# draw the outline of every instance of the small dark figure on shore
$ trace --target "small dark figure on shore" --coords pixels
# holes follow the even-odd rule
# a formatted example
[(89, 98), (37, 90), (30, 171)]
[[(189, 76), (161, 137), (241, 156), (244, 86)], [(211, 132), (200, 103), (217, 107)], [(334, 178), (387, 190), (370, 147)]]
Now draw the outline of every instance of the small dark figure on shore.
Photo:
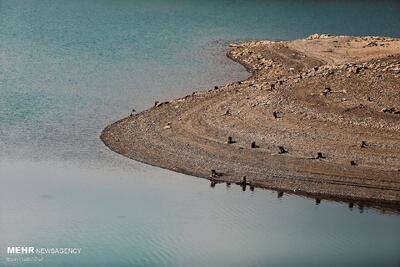
[(279, 148), (279, 154), (282, 154), (287, 153), (287, 150), (282, 146), (277, 147)]

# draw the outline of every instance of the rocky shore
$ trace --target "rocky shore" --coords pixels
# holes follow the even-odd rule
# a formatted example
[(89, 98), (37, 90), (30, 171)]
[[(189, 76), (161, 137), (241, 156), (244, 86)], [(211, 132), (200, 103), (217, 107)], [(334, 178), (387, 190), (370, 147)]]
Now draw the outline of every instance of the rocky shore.
[(400, 211), (400, 39), (380, 37), (357, 37), (322, 35), (317, 34), (301, 40), (276, 42), (260, 41), (233, 45), (227, 56), (244, 65), (252, 75), (249, 79), (215, 87), (207, 92), (197, 92), (179, 99), (155, 103), (154, 107), (116, 122), (105, 128), (101, 135), (103, 142), (113, 151), (142, 162), (183, 173), (209, 179), (212, 186), (220, 182), (235, 183), (252, 188), (259, 187), (315, 197), (317, 202), (323, 199), (332, 199), (349, 202), (349, 206), (354, 204), (375, 206)]

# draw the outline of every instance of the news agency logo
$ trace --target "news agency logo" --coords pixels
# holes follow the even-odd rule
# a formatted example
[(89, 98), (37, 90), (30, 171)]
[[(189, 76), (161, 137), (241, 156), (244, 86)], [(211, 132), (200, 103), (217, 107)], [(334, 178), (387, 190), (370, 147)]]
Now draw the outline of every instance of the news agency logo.
[(7, 247), (7, 254), (35, 254), (35, 248), (33, 247)]
[(7, 247), (7, 254), (42, 254), (40, 255), (47, 254), (58, 254), (71, 255), (75, 255), (80, 254), (82, 249), (80, 248), (38, 248), (25, 246), (23, 247), (19, 247), (16, 246), (12, 247)]

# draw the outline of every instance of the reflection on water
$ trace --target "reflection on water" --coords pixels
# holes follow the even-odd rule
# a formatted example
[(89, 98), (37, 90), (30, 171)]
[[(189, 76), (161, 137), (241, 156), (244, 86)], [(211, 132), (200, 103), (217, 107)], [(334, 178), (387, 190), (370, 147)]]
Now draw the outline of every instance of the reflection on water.
[(132, 109), (143, 110), (155, 102), (182, 96), (194, 90), (205, 89), (234, 80), (244, 79), (248, 76), (243, 67), (225, 58), (227, 44), (233, 40), (302, 38), (316, 32), (356, 35), (386, 35), (400, 37), (400, 3), (396, 1), (221, 1), (129, 0), (114, 1), (104, 0), (72, 1), (29, 0), (0, 1), (0, 265), (15, 266), (19, 263), (7, 262), (6, 246), (65, 247), (83, 248), (80, 255), (45, 255), (42, 263), (29, 263), (29, 266), (59, 266), (63, 265), (88, 266), (114, 265), (161, 266), (242, 266), (246, 265), (261, 266), (313, 265), (394, 266), (400, 262), (399, 252), (400, 217), (348, 204), (308, 199), (271, 191), (220, 184), (209, 185), (207, 181), (144, 165), (124, 158), (108, 150), (100, 141), (99, 134), (106, 125), (129, 114)]
[[(310, 199), (258, 189), (242, 191), (242, 187), (234, 185), (216, 184), (214, 188), (209, 187), (209, 181), (172, 173), (166, 170), (142, 168), (138, 162), (130, 166), (128, 159), (125, 168), (117, 168), (94, 166), (84, 168), (66, 164), (50, 163), (0, 164), (2, 185), (0, 189), (1, 231), (0, 248), (15, 245), (42, 247), (82, 247), (82, 255), (44, 256), (45, 262), (50, 266), (64, 261), (95, 265), (102, 263), (177, 266), (231, 265), (235, 266), (252, 265), (298, 265), (309, 266), (317, 263), (324, 265), (351, 265), (376, 266), (382, 261), (395, 265), (400, 259), (398, 252), (400, 217), (367, 209), (362, 214), (356, 209), (350, 210), (346, 204), (323, 201), (317, 205)], [(2, 260), (7, 256), (2, 248), (0, 256)]]

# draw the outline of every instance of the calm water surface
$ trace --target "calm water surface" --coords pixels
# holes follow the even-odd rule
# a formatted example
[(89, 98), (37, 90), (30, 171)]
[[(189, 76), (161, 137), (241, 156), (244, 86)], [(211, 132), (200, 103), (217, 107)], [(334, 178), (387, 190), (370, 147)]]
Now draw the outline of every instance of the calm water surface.
[[(124, 158), (108, 150), (99, 139), (100, 131), (108, 124), (127, 115), (132, 108), (142, 110), (151, 106), (154, 101), (174, 98), (248, 76), (243, 67), (228, 60), (225, 56), (227, 44), (234, 41), (262, 39), (297, 39), (317, 32), (352, 35), (382, 35), (400, 37), (400, 3), (396, 1), (271, 1), (231, 1), (47, 0), (0, 0), (0, 266), (127, 266), (131, 265), (142, 266), (339, 266), (398, 266), (400, 262), (400, 216), (365, 209), (362, 214), (356, 207), (352, 210), (343, 204), (324, 201), (317, 207), (312, 200), (288, 195), (278, 198), (274, 192), (259, 190), (242, 192), (240, 188), (218, 185), (213, 189), (203, 180), (144, 165)], [(81, 255), (44, 255), (41, 263), (23, 256), (7, 255), (7, 246), (34, 246), (39, 248), (82, 247)]]

